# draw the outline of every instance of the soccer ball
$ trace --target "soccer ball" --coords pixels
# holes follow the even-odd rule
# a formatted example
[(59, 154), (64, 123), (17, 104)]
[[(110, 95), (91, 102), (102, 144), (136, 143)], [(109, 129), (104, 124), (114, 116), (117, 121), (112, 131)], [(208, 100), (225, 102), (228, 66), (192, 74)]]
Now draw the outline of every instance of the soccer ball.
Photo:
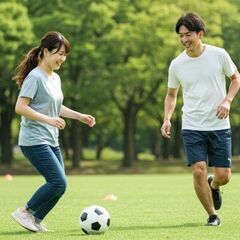
[(80, 224), (82, 231), (86, 234), (98, 234), (105, 233), (108, 229), (110, 225), (110, 216), (107, 210), (104, 208), (100, 206), (96, 205), (92, 205), (84, 209), (81, 213), (79, 219)]

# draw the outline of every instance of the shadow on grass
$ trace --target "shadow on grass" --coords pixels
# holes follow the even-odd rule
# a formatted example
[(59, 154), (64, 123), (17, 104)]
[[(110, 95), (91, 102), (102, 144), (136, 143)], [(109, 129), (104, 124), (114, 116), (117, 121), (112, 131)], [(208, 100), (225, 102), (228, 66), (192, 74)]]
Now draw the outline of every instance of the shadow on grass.
[[(183, 223), (185, 224), (166, 225), (157, 225), (153, 226), (149, 225), (127, 226), (116, 226), (110, 227), (110, 231), (112, 232), (116, 231), (125, 231), (144, 230), (171, 229), (189, 228), (200, 227), (205, 226), (201, 223)], [(24, 236), (33, 236), (37, 234), (37, 233), (25, 231), (9, 231), (5, 232), (1, 232), (1, 236), (12, 236), (16, 235), (21, 236), (24, 238)], [(84, 237), (90, 236), (85, 234), (80, 230), (82, 229), (73, 229), (72, 230), (68, 230), (68, 231), (63, 233), (63, 235), (68, 236), (73, 236), (71, 237), (78, 236)], [(98, 234), (94, 235), (90, 235), (93, 236), (98, 236)]]
[(141, 230), (154, 229), (170, 229), (185, 228), (200, 227), (205, 226), (201, 223), (183, 223), (185, 224), (167, 225), (158, 225), (152, 226), (148, 225), (136, 226), (118, 226), (111, 228), (111, 231), (122, 231), (127, 230), (125, 231), (132, 230), (136, 230), (143, 229)]
[[(204, 226), (203, 223), (183, 223), (185, 224), (173, 225), (157, 225), (153, 226), (149, 225), (127, 226), (118, 226), (110, 227), (110, 231), (112, 232), (117, 231), (125, 231), (144, 230), (151, 230), (156, 229), (154, 230), (161, 229), (174, 229), (187, 228), (202, 227)], [(71, 233), (65, 235), (70, 236), (90, 236), (85, 234), (80, 230), (73, 229), (75, 230), (70, 231)], [(97, 235), (90, 235), (93, 236), (99, 236)]]
[[(85, 234), (81, 229), (73, 229), (69, 231), (69, 230), (67, 231), (70, 233), (66, 233), (65, 231), (64, 235), (67, 236), (76, 237), (74, 236), (85, 237), (83, 236), (87, 237), (91, 235), (89, 235)], [(91, 236), (98, 236), (98, 234), (92, 234)], [(104, 234), (99, 234), (102, 235)]]
[(26, 231), (22, 230), (24, 231), (9, 231), (3, 232), (1, 231), (0, 235), (3, 236), (11, 236), (16, 235), (20, 236), (20, 235), (24, 237), (25, 236), (32, 236), (38, 234), (35, 232)]

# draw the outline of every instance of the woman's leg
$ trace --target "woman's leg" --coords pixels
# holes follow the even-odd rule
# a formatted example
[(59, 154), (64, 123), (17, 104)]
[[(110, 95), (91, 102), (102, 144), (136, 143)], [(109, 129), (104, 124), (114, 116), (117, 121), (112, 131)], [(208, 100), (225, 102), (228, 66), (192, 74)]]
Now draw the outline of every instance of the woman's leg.
[[(61, 194), (57, 195), (50, 200), (44, 205), (38, 208), (38, 209), (34, 214), (34, 215), (37, 219), (37, 221), (40, 221), (44, 219), (44, 218), (48, 213), (56, 204), (59, 200), (63, 194), (64, 193), (59, 193)], [(60, 148), (58, 147), (51, 147), (52, 150), (57, 158), (59, 162), (62, 167), (62, 168), (64, 172), (64, 164)]]
[(47, 182), (38, 189), (27, 203), (26, 207), (34, 216), (42, 220), (46, 215), (56, 204), (65, 191), (66, 189), (66, 178), (62, 159), (59, 147), (53, 148), (48, 145), (36, 145), (38, 146), (25, 147), (21, 147), (24, 154), (38, 171), (45, 179)]

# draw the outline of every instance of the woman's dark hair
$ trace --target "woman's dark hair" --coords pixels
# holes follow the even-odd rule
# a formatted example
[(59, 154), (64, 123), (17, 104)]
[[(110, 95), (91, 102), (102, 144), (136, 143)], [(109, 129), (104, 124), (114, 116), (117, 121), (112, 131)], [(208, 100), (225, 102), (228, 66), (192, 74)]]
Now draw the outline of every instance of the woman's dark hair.
[(189, 31), (193, 31), (199, 33), (197, 32), (203, 31), (205, 34), (205, 23), (203, 19), (196, 13), (190, 12), (187, 13), (182, 15), (178, 20), (176, 24), (175, 30), (179, 35), (179, 30), (182, 25), (186, 27)]
[(65, 47), (66, 53), (70, 53), (70, 44), (68, 40), (60, 33), (58, 32), (52, 31), (47, 33), (42, 37), (40, 45), (37, 47), (32, 48), (24, 57), (24, 58), (18, 66), (16, 70), (16, 74), (13, 78), (17, 83), (18, 86), (21, 87), (23, 83), (24, 80), (31, 70), (37, 66), (39, 62), (43, 57), (43, 52), (44, 48), (46, 48), (51, 52), (55, 49), (57, 50), (52, 53), (52, 54), (57, 53), (63, 45)]

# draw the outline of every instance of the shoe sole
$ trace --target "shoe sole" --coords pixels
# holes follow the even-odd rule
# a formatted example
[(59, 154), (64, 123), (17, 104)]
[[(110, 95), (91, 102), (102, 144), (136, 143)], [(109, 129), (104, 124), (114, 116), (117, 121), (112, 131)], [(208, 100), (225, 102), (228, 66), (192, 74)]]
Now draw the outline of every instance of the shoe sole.
[(40, 230), (38, 231), (43, 233), (46, 232), (56, 232), (53, 230), (46, 229), (48, 230)]
[(31, 232), (34, 232), (35, 233), (39, 231), (37, 230), (30, 229), (25, 226), (18, 221), (14, 214), (11, 214), (11, 217), (21, 226), (27, 230)]
[(205, 226), (214, 227), (220, 227), (221, 225), (222, 224), (217, 225), (207, 224), (205, 224)]

